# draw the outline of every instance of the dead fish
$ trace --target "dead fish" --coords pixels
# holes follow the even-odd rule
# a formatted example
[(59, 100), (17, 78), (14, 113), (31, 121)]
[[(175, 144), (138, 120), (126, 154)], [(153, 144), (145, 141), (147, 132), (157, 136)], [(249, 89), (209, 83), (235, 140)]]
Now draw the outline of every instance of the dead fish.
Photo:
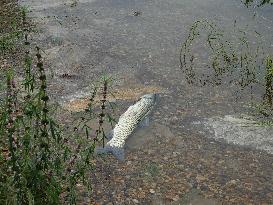
[(149, 115), (155, 106), (159, 96), (159, 94), (147, 94), (140, 97), (140, 101), (138, 101), (133, 105), (128, 108), (126, 112), (121, 115), (117, 124), (107, 137), (109, 140), (104, 147), (100, 147), (95, 149), (96, 154), (108, 153), (112, 153), (117, 159), (123, 161), (124, 159), (124, 147), (126, 139), (132, 134), (137, 127), (148, 126), (149, 122)]

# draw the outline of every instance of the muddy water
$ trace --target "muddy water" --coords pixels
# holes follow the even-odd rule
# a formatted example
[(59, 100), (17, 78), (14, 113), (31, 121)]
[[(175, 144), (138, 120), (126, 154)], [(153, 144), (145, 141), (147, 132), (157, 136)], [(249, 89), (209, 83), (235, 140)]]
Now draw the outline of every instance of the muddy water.
[[(196, 132), (202, 135), (212, 137), (216, 136), (213, 123), (208, 127), (195, 126), (196, 122), (203, 124), (203, 120), (212, 117), (222, 117), (226, 115), (233, 115), (241, 112), (244, 104), (240, 101), (235, 101), (234, 92), (224, 87), (209, 87), (198, 88), (187, 84), (184, 76), (179, 67), (179, 47), (184, 40), (190, 27), (195, 20), (202, 19), (209, 19), (224, 26), (226, 30), (231, 29), (235, 20), (243, 26), (248, 25), (263, 35), (268, 46), (272, 48), (273, 17), (271, 8), (259, 9), (253, 21), (253, 10), (245, 8), (239, 1), (209, 0), (127, 0), (45, 0), (41, 1), (33, 0), (25, 0), (21, 3), (30, 6), (31, 14), (38, 23), (40, 31), (39, 35), (33, 38), (43, 47), (46, 53), (46, 59), (54, 74), (50, 88), (55, 99), (62, 104), (90, 96), (90, 87), (96, 78), (104, 74), (108, 74), (114, 77), (114, 86), (117, 90), (122, 89), (134, 90), (138, 87), (142, 87), (143, 93), (150, 92), (142, 86), (156, 87), (159, 93), (161, 89), (169, 92), (162, 92), (160, 104), (154, 118), (167, 126), (175, 124), (179, 132)], [(266, 150), (272, 152), (272, 139), (260, 137), (257, 143), (262, 144), (267, 143)], [(244, 144), (243, 141), (237, 142), (235, 137), (231, 143)], [(229, 135), (221, 134), (216, 138), (224, 138)], [(124, 100), (130, 101), (130, 97), (124, 97)], [(253, 142), (250, 147), (258, 147)], [(200, 55), (206, 56), (203, 51)], [(70, 77), (65, 78), (66, 73)], [(132, 99), (140, 97), (136, 95)]]

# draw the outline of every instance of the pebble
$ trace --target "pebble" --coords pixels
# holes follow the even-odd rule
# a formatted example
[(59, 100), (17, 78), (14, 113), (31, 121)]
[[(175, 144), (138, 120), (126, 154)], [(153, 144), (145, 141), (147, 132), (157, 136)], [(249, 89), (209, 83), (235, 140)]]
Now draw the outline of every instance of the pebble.
[(177, 156), (181, 154), (178, 152), (174, 152), (172, 153), (175, 158)]
[(229, 180), (231, 181), (227, 182), (227, 185), (234, 185), (238, 182), (235, 180)]
[(178, 201), (179, 200), (179, 196), (177, 195), (171, 200), (176, 201)]
[(175, 116), (170, 119), (173, 121), (178, 121), (179, 119), (179, 118)]
[(186, 167), (182, 164), (177, 165), (178, 168), (184, 169)]
[(132, 199), (133, 202), (137, 204), (140, 202), (136, 199)]
[(149, 190), (151, 194), (154, 194), (156, 192), (152, 189)]

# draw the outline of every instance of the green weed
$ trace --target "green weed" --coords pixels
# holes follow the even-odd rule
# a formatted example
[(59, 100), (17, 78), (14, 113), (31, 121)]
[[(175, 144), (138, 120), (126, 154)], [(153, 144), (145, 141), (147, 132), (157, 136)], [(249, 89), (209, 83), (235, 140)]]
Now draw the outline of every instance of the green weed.
[[(263, 88), (264, 92), (260, 103), (270, 105), (266, 107), (272, 110), (273, 87), (272, 57), (266, 53), (263, 47), (263, 37), (257, 32), (253, 32), (251, 36), (249, 36), (250, 31), (245, 28), (238, 27), (234, 21), (234, 32), (227, 32), (221, 29), (215, 24), (206, 20), (202, 21), (201, 20), (195, 22), (192, 26), (188, 35), (180, 50), (180, 62), (182, 71), (184, 72), (188, 83), (198, 86), (203, 86), (210, 85), (215, 86), (224, 85), (236, 87), (238, 92), (245, 90), (250, 90), (251, 92), (254, 86)], [(195, 46), (202, 47), (207, 55), (203, 59), (199, 57), (194, 49)], [(256, 44), (251, 42), (250, 38), (255, 38)], [(199, 69), (201, 65), (204, 69)]]
[[(18, 80), (15, 67), (7, 60), (1, 58), (1, 70), (3, 73), (3, 82), (2, 86), (3, 92), (0, 103), (0, 204), (78, 204), (78, 199), (79, 191), (86, 191), (91, 195), (92, 187), (90, 174), (93, 170), (93, 166), (90, 161), (93, 157), (93, 152), (97, 141), (104, 143), (104, 125), (107, 121), (111, 124), (113, 119), (107, 110), (108, 103), (107, 99), (109, 91), (110, 82), (110, 78), (103, 78), (101, 82), (94, 91), (89, 106), (86, 110), (85, 114), (79, 118), (80, 126), (74, 124), (62, 126), (57, 120), (57, 112), (48, 92), (48, 81), (40, 47), (33, 47), (29, 39), (30, 29), (25, 8), (22, 13), (22, 22), (21, 27), (16, 29), (20, 30), (20, 35), (16, 36), (16, 40), (11, 40), (14, 45), (22, 43), (23, 57), (23, 70), (23, 80)], [(101, 88), (102, 97), (100, 103), (100, 111), (94, 111), (92, 103), (97, 94)], [(97, 131), (88, 128), (88, 120), (92, 119), (97, 119), (99, 125)], [(80, 128), (85, 132), (64, 132), (64, 126)], [(6, 57), (9, 55), (8, 47), (9, 43), (5, 40), (2, 47)], [(85, 190), (78, 190), (79, 185)]]

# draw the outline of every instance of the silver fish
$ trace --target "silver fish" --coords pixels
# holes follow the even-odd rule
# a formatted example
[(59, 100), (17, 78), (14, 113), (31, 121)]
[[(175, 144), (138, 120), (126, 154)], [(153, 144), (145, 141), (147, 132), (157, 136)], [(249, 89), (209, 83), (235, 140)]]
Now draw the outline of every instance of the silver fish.
[(118, 160), (124, 160), (124, 147), (126, 139), (130, 136), (137, 127), (142, 126), (148, 126), (149, 120), (148, 116), (151, 112), (155, 106), (158, 98), (158, 94), (146, 94), (140, 98), (140, 100), (133, 105), (128, 108), (126, 112), (121, 115), (118, 122), (114, 128), (108, 136), (109, 140), (104, 147), (96, 148), (95, 151), (96, 154), (108, 153), (112, 153)]

